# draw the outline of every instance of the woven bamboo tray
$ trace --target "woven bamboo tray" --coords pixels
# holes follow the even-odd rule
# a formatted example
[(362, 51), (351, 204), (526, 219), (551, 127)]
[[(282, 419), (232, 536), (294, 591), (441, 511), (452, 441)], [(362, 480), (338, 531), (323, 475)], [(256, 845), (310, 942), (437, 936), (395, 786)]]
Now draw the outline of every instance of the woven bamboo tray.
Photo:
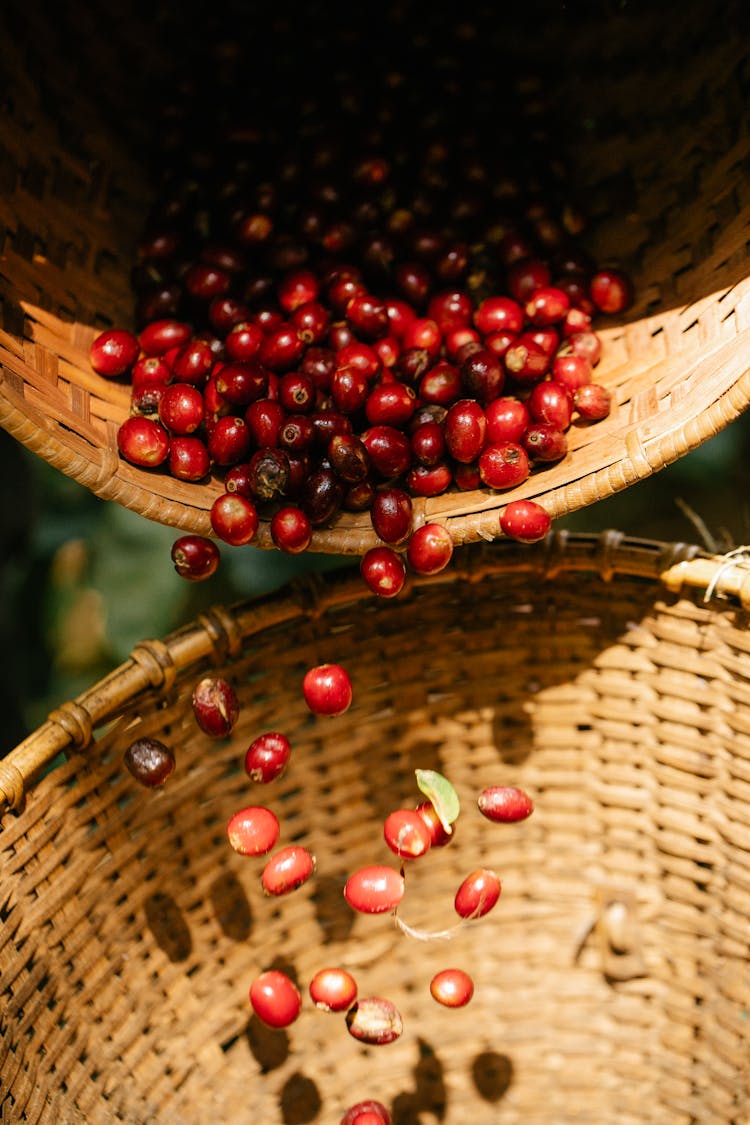
[[(120, 668), (53, 714), (0, 764), (2, 878), (0, 1121), (56, 1123), (337, 1123), (350, 1102), (374, 1096), (391, 1108), (395, 1124), (486, 1122), (618, 1125), (739, 1125), (750, 1120), (748, 933), (750, 921), (750, 639), (750, 567), (746, 557), (717, 558), (687, 544), (555, 532), (530, 549), (507, 542), (466, 546), (456, 565), (433, 580), (416, 579), (396, 606), (364, 594), (355, 566), (209, 613), (162, 640), (144, 640)], [(447, 941), (414, 941), (385, 916), (354, 915), (342, 897), (343, 881), (360, 864), (395, 860), (382, 841), (382, 820), (390, 810), (418, 798), (413, 769), (436, 768), (452, 780), (463, 804), (453, 841), (410, 866), (401, 914), (411, 924), (434, 931), (450, 923), (453, 886), (475, 866), (494, 867), (504, 891), (494, 911)], [(232, 852), (224, 828), (236, 808), (267, 802), (280, 816), (283, 837), (314, 849), (319, 864), (313, 879), (285, 898), (269, 900), (260, 888), (261, 862)], [(364, 994), (387, 994), (402, 1010), (405, 1032), (391, 1045), (366, 1048), (349, 1036), (342, 1017), (316, 1010), (304, 991), (312, 974), (326, 963), (347, 966)], [(197, 730), (190, 707), (191, 685), (209, 668), (229, 676), (239, 692), (242, 713), (230, 740), (213, 742)], [(303, 994), (302, 1013), (289, 1029), (271, 1032), (251, 1016), (247, 989), (257, 973), (273, 964), (295, 975)], [(305, 668), (325, 660), (339, 660), (351, 674), (355, 695), (348, 713), (315, 719), (300, 700)], [(145, 790), (124, 769), (122, 754), (136, 734), (163, 738), (176, 750), (176, 770), (162, 790)], [(286, 731), (294, 748), (286, 774), (266, 787), (251, 784), (241, 768), (247, 744), (267, 728)], [(477, 791), (493, 783), (522, 785), (536, 801), (533, 817), (517, 825), (491, 825), (473, 805)], [(451, 1012), (434, 1004), (427, 983), (446, 964), (470, 968), (477, 988), (469, 1007)]]
[[(556, 4), (503, 23), (508, 50), (545, 66), (568, 125), (570, 161), (591, 218), (589, 247), (600, 261), (623, 264), (635, 278), (636, 302), (626, 315), (601, 326), (605, 354), (596, 377), (612, 391), (615, 405), (607, 421), (571, 430), (569, 455), (511, 492), (455, 492), (415, 504), (415, 523), (435, 518), (447, 524), (457, 543), (499, 536), (498, 515), (508, 500), (526, 497), (540, 501), (553, 519), (588, 506), (658, 471), (720, 432), (746, 409), (750, 395), (750, 263), (747, 233), (750, 208), (746, 98), (749, 57), (742, 5), (731, 3), (720, 20), (702, 3), (595, 7), (580, 19)], [(151, 83), (170, 66), (169, 50), (180, 42), (173, 26), (155, 30), (136, 4), (98, 18), (94, 6), (64, 6), (53, 14), (8, 2), (3, 47), (8, 108), (0, 120), (5, 189), (0, 212), (2, 257), (0, 261), (0, 425), (35, 453), (100, 496), (178, 529), (210, 535), (209, 508), (223, 487), (218, 480), (198, 486), (132, 467), (116, 454), (116, 428), (128, 412), (129, 390), (92, 373), (87, 346), (102, 327), (132, 323), (130, 267), (152, 188), (143, 153), (147, 150)], [(366, 514), (345, 514), (314, 532), (313, 551), (360, 555), (377, 541)], [(254, 542), (263, 548), (273, 545), (264, 520)]]

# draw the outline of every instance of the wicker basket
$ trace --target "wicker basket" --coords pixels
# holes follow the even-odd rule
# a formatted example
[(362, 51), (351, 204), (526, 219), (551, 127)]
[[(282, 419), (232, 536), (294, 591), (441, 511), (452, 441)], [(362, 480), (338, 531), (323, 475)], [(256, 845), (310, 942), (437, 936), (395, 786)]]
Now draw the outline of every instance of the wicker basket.
[[(750, 925), (750, 689), (748, 628), (750, 569), (746, 557), (715, 558), (689, 545), (557, 532), (530, 549), (508, 543), (466, 546), (455, 568), (431, 580), (415, 580), (397, 606), (366, 595), (354, 567), (210, 613), (162, 640), (143, 641), (125, 664), (48, 720), (0, 764), (2, 877), (0, 1121), (62, 1123), (336, 1123), (351, 1101), (374, 1096), (390, 1106), (396, 1125), (483, 1122), (619, 1125), (743, 1125), (750, 1120)], [(463, 803), (453, 842), (409, 866), (402, 914), (410, 924), (433, 931), (451, 923), (453, 887), (476, 866), (491, 866), (502, 876), (503, 894), (493, 913), (464, 927), (451, 941), (414, 941), (385, 916), (354, 915), (341, 894), (347, 874), (364, 863), (394, 861), (380, 834), (386, 812), (419, 799), (413, 770), (438, 768), (452, 780)], [(315, 877), (284, 899), (268, 899), (260, 889), (261, 859), (241, 858), (228, 845), (224, 829), (232, 811), (260, 800), (279, 812), (283, 841), (306, 843), (318, 856)], [(386, 994), (404, 1013), (404, 1035), (389, 1046), (365, 1047), (348, 1035), (343, 1016), (315, 1010), (305, 991), (312, 973), (330, 963), (354, 972), (361, 994)], [(240, 694), (241, 717), (230, 740), (213, 742), (198, 731), (190, 706), (191, 685), (209, 668), (228, 674)], [(274, 964), (294, 974), (304, 995), (302, 1013), (289, 1029), (272, 1032), (251, 1015), (247, 990), (256, 973)], [(331, 658), (348, 667), (356, 694), (348, 713), (316, 719), (301, 702), (301, 678), (307, 666)], [(164, 738), (176, 749), (177, 768), (162, 790), (143, 790), (123, 767), (123, 750), (137, 734)], [(245, 747), (263, 729), (286, 731), (294, 749), (286, 774), (266, 787), (251, 784), (242, 769)], [(473, 804), (479, 788), (496, 783), (522, 784), (536, 801), (533, 817), (517, 825), (491, 825)], [(462, 1011), (439, 1008), (428, 992), (432, 973), (448, 964), (468, 967), (477, 983), (474, 999)]]
[[(606, 353), (596, 376), (612, 390), (616, 406), (607, 421), (571, 432), (570, 454), (511, 492), (455, 492), (418, 503), (415, 519), (445, 521), (457, 543), (499, 536), (498, 515), (509, 499), (536, 497), (554, 518), (587, 506), (653, 474), (718, 433), (744, 411), (750, 398), (750, 265), (747, 230), (750, 207), (746, 99), (750, 58), (743, 5), (731, 3), (720, 19), (703, 3), (583, 6), (577, 17), (564, 5), (527, 6), (502, 24), (508, 51), (546, 67), (568, 126), (569, 159), (592, 220), (589, 246), (599, 259), (624, 264), (633, 274), (638, 298), (627, 316), (602, 328)], [(134, 2), (99, 16), (94, 5), (56, 5), (54, 10), (10, 2), (3, 5), (7, 111), (0, 120), (5, 189), (2, 211), (0, 374), (0, 425), (38, 455), (94, 492), (166, 525), (210, 535), (209, 508), (222, 487), (218, 479), (199, 486), (127, 465), (116, 454), (116, 428), (129, 411), (128, 389), (95, 376), (88, 363), (88, 344), (104, 326), (131, 324), (130, 266), (152, 188), (143, 155), (147, 151), (151, 90), (186, 34), (180, 5), (141, 6)], [(314, 551), (359, 555), (376, 540), (366, 514), (345, 514), (314, 533)], [(272, 545), (266, 520), (254, 540), (261, 548)]]

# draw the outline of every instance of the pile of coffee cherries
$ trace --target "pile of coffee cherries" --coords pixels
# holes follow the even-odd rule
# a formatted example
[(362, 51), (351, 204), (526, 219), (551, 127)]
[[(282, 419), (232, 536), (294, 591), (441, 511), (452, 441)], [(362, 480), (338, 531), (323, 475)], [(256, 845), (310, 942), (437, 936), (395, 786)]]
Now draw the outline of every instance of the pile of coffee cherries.
[[(594, 378), (602, 347), (599, 320), (627, 308), (633, 296), (630, 279), (617, 264), (600, 265), (584, 250), (585, 216), (557, 148), (555, 123), (542, 81), (528, 74), (486, 78), (476, 41), (462, 58), (459, 40), (450, 58), (426, 56), (419, 84), (386, 64), (377, 86), (327, 65), (303, 96), (277, 91), (262, 123), (237, 111), (237, 91), (208, 101), (204, 90), (183, 91), (160, 134), (157, 200), (145, 222), (133, 272), (136, 328), (108, 327), (91, 344), (90, 363), (100, 375), (130, 382), (130, 413), (117, 434), (120, 456), (136, 466), (200, 485), (212, 479), (223, 486), (210, 511), (212, 537), (185, 536), (172, 553), (177, 571), (190, 580), (206, 579), (219, 565), (218, 544), (248, 545), (264, 519), (276, 548), (294, 554), (309, 548), (316, 528), (327, 526), (342, 512), (368, 512), (379, 543), (362, 561), (363, 578), (380, 597), (396, 596), (408, 572), (434, 574), (449, 563), (454, 543), (444, 524), (415, 521), (413, 501), (456, 491), (508, 491), (568, 455), (569, 427), (594, 424), (610, 412), (610, 393)], [(548, 513), (532, 501), (510, 501), (503, 510), (497, 532), (531, 543), (549, 530)]]
[[(408, 866), (434, 849), (450, 844), (460, 811), (458, 794), (448, 779), (433, 770), (415, 770), (420, 799), (413, 805), (394, 809), (383, 821), (383, 840), (401, 865), (376, 862), (354, 870), (342, 885), (343, 897), (351, 909), (366, 915), (391, 915), (403, 934), (423, 940), (443, 940), (466, 924), (487, 916), (501, 896), (501, 880), (493, 869), (481, 867), (467, 873), (455, 891), (452, 902), (457, 921), (451, 929), (432, 933), (416, 929), (402, 920), (398, 912), (405, 895)], [(259, 880), (265, 895), (281, 898), (300, 888), (317, 873), (317, 858), (306, 846), (293, 843), (277, 847), (282, 828), (278, 815), (266, 803), (243, 806), (231, 815), (226, 826), (227, 842), (238, 855), (264, 858)], [(397, 1005), (388, 996), (360, 995), (356, 977), (343, 965), (324, 965), (309, 979), (307, 992), (316, 1010), (341, 1014), (349, 1034), (364, 1045), (384, 1046), (398, 1040), (404, 1031), (404, 1021)], [(281, 1029), (292, 1025), (302, 1013), (303, 997), (297, 983), (284, 971), (268, 967), (255, 976), (248, 991), (252, 1012), (269, 1028)], [(191, 699), (194, 718), (201, 731), (212, 740), (229, 737), (240, 715), (240, 703), (230, 680), (216, 674), (206, 674), (193, 687)], [(342, 665), (327, 663), (308, 668), (301, 683), (302, 696), (312, 715), (331, 719), (346, 712), (353, 701), (353, 685)], [(257, 734), (244, 754), (244, 771), (254, 784), (268, 785), (282, 776), (290, 763), (292, 748), (288, 737), (276, 729)], [(153, 738), (141, 738), (129, 745), (124, 760), (129, 772), (144, 786), (151, 789), (164, 785), (175, 770), (175, 755), (165, 743)], [(528, 793), (512, 785), (488, 785), (477, 795), (477, 808), (484, 817), (497, 824), (524, 821), (535, 809)], [(428, 986), (432, 999), (448, 1009), (462, 1008), (472, 1000), (475, 986), (472, 976), (463, 968), (450, 965), (434, 974)], [(349, 1109), (342, 1120), (361, 1123), (358, 1113), (376, 1113), (381, 1103), (361, 1102)], [(372, 1120), (390, 1120), (384, 1108), (383, 1116)]]

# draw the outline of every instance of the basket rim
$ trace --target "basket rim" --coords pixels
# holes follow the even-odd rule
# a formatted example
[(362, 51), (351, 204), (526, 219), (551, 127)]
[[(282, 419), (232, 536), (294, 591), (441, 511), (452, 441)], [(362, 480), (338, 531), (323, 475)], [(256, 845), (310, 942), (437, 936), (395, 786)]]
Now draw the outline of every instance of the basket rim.
[[(247, 640), (274, 626), (316, 618), (330, 609), (373, 599), (357, 568), (349, 564), (325, 574), (313, 573), (294, 578), (278, 588), (226, 605), (217, 605), (159, 639), (144, 639), (136, 644), (129, 658), (73, 700), (59, 704), (42, 723), (0, 761), (0, 816), (9, 809), (19, 812), (36, 780), (61, 752), (84, 751), (95, 739), (97, 729), (113, 721), (125, 705), (154, 694), (166, 696), (177, 677), (209, 658), (216, 662), (238, 656)], [(488, 576), (501, 574), (532, 575), (541, 582), (553, 581), (560, 573), (591, 572), (607, 583), (617, 576), (643, 579), (659, 585), (675, 596), (702, 595), (704, 603), (750, 612), (750, 548), (738, 548), (723, 555), (712, 554), (696, 544), (637, 538), (612, 529), (597, 533), (554, 530), (537, 544), (525, 545), (507, 540), (464, 547), (445, 570), (433, 576), (410, 576), (398, 600), (410, 597), (413, 591), (430, 586), (442, 587), (458, 581), (476, 584)]]

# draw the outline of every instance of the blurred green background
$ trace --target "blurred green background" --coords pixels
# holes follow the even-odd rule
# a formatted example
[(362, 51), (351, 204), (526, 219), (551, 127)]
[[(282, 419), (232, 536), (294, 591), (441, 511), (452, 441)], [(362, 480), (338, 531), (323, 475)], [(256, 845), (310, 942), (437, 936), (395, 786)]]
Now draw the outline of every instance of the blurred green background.
[[(295, 557), (252, 547), (223, 549), (220, 568), (210, 580), (194, 584), (178, 577), (170, 561), (170, 550), (177, 533), (111, 503), (100, 500), (0, 431), (0, 454), (3, 521), (0, 527), (0, 635), (5, 656), (0, 679), (4, 720), (0, 754), (6, 753), (63, 701), (70, 700), (128, 657), (134, 643), (146, 637), (158, 637), (189, 621), (205, 607), (268, 591), (304, 572), (328, 570), (353, 563), (352, 559), (311, 554)], [(696, 543), (718, 553), (750, 543), (750, 503), (747, 467), (750, 456), (750, 414), (746, 414), (713, 439), (655, 475), (591, 507), (557, 521), (556, 526), (589, 533), (614, 528), (631, 536)]]

